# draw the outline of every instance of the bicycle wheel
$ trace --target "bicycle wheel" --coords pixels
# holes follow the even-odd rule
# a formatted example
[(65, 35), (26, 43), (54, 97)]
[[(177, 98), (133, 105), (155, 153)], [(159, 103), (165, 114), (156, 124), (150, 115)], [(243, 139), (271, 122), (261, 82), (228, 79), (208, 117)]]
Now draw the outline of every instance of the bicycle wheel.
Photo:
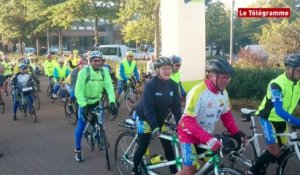
[(27, 110), (30, 115), (31, 118), (34, 123), (38, 122), (37, 121), (37, 118), (34, 105), (32, 104), (31, 103), (29, 99), (28, 99), (27, 103), (28, 109), (29, 110)]
[(5, 111), (5, 104), (2, 98), (2, 96), (0, 96), (0, 113), (4, 113)]
[(92, 129), (88, 129), (86, 132), (85, 134), (84, 132), (85, 139), (87, 143), (87, 145), (90, 151), (93, 151), (94, 149), (95, 141), (93, 137)]
[(33, 104), (36, 110), (39, 110), (40, 108), (40, 100), (39, 96), (37, 92), (34, 92), (33, 95), (33, 100), (34, 100)]
[(133, 167), (133, 159), (134, 153), (137, 147), (137, 143), (133, 143), (135, 135), (133, 132), (127, 131), (125, 131), (121, 133), (116, 140), (116, 142), (114, 148), (114, 155), (115, 161), (118, 171), (120, 175), (130, 175)]
[(132, 111), (133, 107), (136, 106), (139, 100), (140, 96), (137, 90), (132, 89), (128, 91), (125, 95), (125, 103), (126, 107), (129, 112)]
[(69, 102), (69, 98), (66, 99), (66, 104), (65, 102), (64, 107), (65, 115), (69, 123), (69, 124), (74, 125), (76, 124), (78, 119), (77, 112), (77, 107), (76, 102), (71, 103)]
[(279, 165), (277, 171), (277, 175), (297, 175), (299, 174), (298, 170), (299, 160), (297, 156), (296, 152), (293, 151), (293, 152), (288, 153), (282, 160)]
[[(236, 170), (232, 168), (223, 167), (218, 169), (218, 174), (221, 175), (242, 175), (242, 173), (237, 170)], [(210, 171), (207, 175), (214, 175), (216, 174), (214, 170)]]
[[(240, 152), (235, 152), (231, 154), (230, 154), (228, 159), (230, 160), (230, 167), (233, 168), (237, 169), (241, 171), (244, 171), (250, 168), (251, 165), (257, 160), (258, 156), (258, 155), (255, 149), (254, 144), (255, 143), (251, 142), (245, 147), (245, 150), (244, 150), (239, 153)], [(226, 162), (225, 163), (226, 165)]]
[(105, 154), (107, 165), (108, 170), (110, 170), (110, 163), (108, 150), (109, 146), (108, 140), (104, 130), (103, 125), (100, 125), (100, 131), (98, 132), (101, 132), (97, 134), (99, 134), (99, 143), (98, 141), (99, 150), (105, 149)]
[(56, 98), (52, 98), (52, 89), (51, 91), (52, 87), (50, 84), (47, 88), (47, 96), (50, 103), (54, 103), (55, 99)]
[[(118, 114), (114, 115), (112, 115), (112, 113), (110, 109), (111, 108), (107, 108), (103, 111), (105, 112), (105, 116), (107, 116), (107, 118), (110, 122), (111, 121), (115, 120)], [(103, 101), (103, 106), (106, 107), (110, 105), (109, 102), (109, 100), (107, 94), (108, 93), (104, 93), (101, 100)]]

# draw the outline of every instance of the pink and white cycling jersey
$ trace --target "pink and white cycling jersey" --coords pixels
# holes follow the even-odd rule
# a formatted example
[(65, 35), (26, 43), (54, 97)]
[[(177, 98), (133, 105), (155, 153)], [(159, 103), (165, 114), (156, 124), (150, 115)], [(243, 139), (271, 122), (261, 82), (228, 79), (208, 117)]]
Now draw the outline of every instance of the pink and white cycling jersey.
[(178, 125), (178, 133), (180, 141), (186, 143), (196, 143), (194, 144), (202, 143), (206, 143), (210, 139), (215, 127), (221, 117), (221, 119), (224, 125), (231, 134), (237, 133), (238, 129), (232, 116), (231, 112), (231, 108), (229, 99), (226, 89), (222, 92), (218, 91), (212, 84), (210, 81), (206, 80), (193, 88), (189, 93), (187, 97), (187, 104), (184, 111), (184, 114), (180, 121)]

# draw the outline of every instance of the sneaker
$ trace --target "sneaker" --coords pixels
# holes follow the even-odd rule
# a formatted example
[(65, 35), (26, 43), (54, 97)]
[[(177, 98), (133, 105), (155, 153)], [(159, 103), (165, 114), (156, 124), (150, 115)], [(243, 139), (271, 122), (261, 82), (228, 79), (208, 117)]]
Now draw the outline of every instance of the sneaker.
[(81, 151), (79, 150), (75, 150), (75, 158), (77, 162), (82, 162), (83, 160), (83, 159), (81, 155)]
[(57, 98), (57, 94), (52, 94), (52, 98)]

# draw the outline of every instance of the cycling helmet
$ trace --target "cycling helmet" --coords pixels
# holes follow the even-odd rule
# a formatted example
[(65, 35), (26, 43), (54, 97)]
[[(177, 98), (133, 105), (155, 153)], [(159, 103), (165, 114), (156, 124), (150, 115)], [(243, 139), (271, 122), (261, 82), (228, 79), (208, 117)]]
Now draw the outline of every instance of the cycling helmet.
[(182, 60), (180, 56), (173, 55), (170, 57), (174, 65), (175, 64), (181, 64)]
[(287, 55), (284, 61), (284, 64), (285, 66), (294, 67), (292, 68), (296, 67), (300, 67), (300, 53), (295, 53), (297, 54), (293, 54)]
[(159, 59), (155, 61), (154, 66), (155, 70), (156, 68), (160, 68), (162, 66), (168, 65), (172, 66), (173, 64), (170, 58), (166, 57), (160, 57)]
[(24, 69), (28, 68), (28, 65), (24, 63), (22, 63), (19, 65), (19, 69)]
[(22, 61), (22, 63), (29, 65), (30, 64), (30, 60), (28, 58), (24, 58)]
[(97, 51), (92, 51), (90, 54), (90, 60), (92, 60), (94, 58), (99, 58), (103, 59), (103, 56), (101, 52), (96, 50)]
[(127, 51), (126, 54), (126, 56), (134, 56), (134, 53), (131, 51)]
[(207, 61), (205, 71), (208, 72), (214, 72), (220, 74), (228, 74), (232, 75), (234, 73), (234, 69), (233, 68), (226, 60), (220, 59), (211, 59)]

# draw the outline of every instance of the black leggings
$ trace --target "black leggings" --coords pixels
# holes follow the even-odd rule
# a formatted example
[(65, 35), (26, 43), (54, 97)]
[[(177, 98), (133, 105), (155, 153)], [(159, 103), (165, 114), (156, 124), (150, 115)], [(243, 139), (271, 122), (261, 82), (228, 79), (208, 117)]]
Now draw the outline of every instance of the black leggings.
[[(134, 164), (134, 168), (133, 170), (134, 172), (138, 172), (139, 164), (140, 166), (143, 157), (149, 145), (150, 140), (151, 136), (151, 133), (145, 134), (140, 134), (139, 132), (137, 142), (138, 143), (138, 147), (136, 151), (135, 152), (133, 160)], [(168, 161), (175, 160), (175, 157), (172, 145), (170, 141), (164, 139), (160, 139), (162, 145), (165, 153), (165, 156)], [(174, 174), (177, 172), (176, 165), (171, 165), (170, 168), (172, 174)]]

